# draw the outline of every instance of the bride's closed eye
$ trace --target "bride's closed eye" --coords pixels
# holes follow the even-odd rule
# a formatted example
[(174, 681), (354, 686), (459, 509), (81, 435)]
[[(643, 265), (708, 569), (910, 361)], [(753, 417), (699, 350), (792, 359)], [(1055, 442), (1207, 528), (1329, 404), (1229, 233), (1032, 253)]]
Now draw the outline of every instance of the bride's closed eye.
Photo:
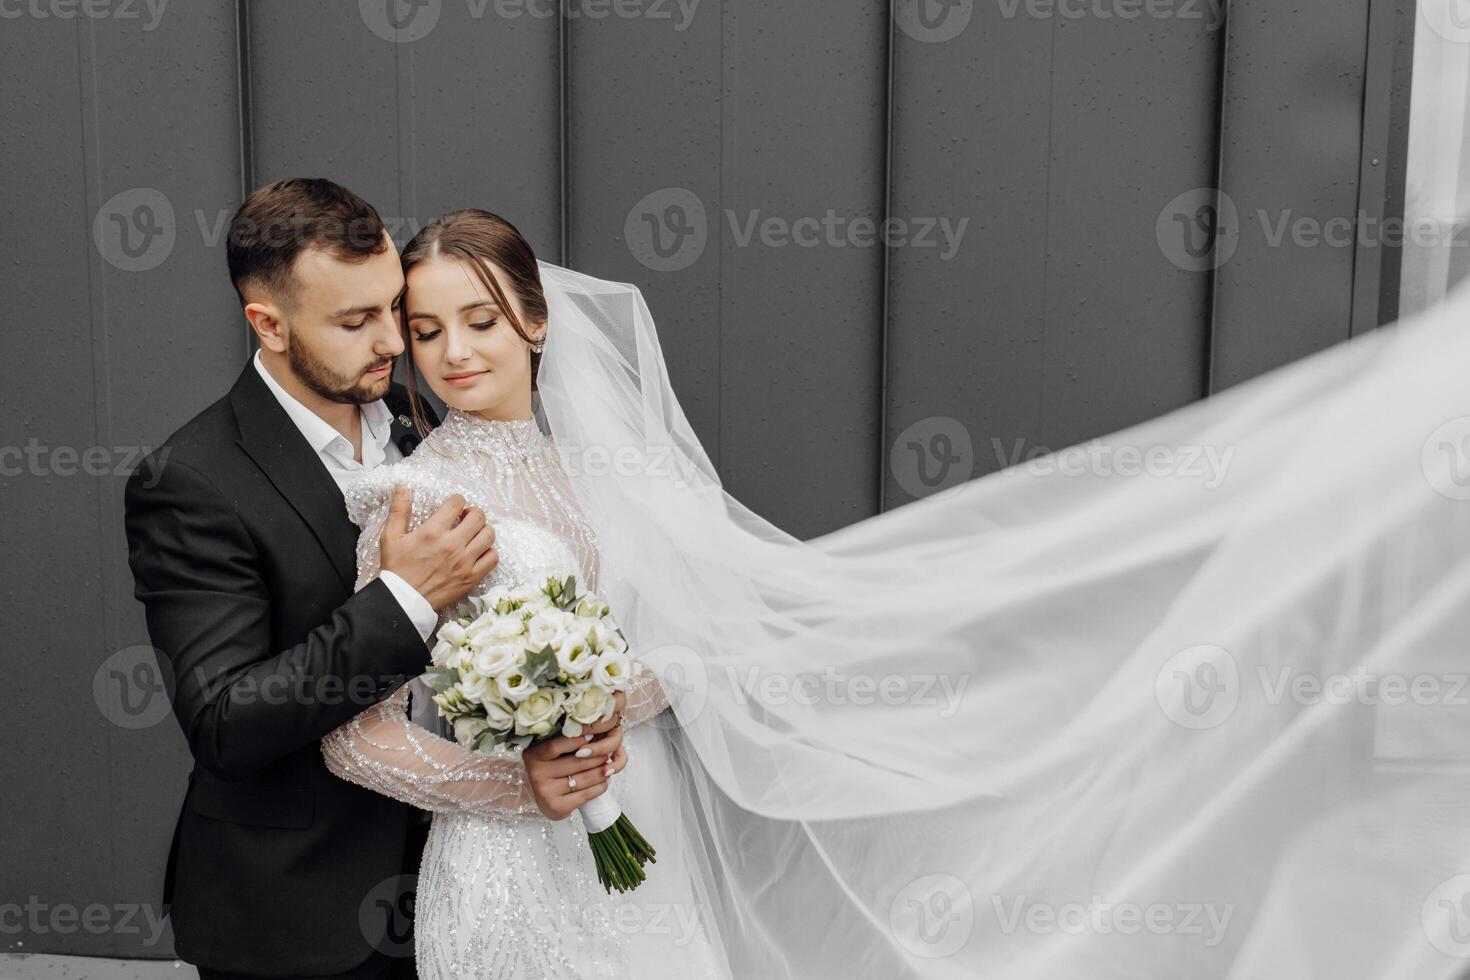
[[(414, 338), (416, 341), (425, 342), (432, 340), (442, 332), (439, 328), (430, 331), (420, 332), (415, 331)], [(482, 332), (490, 329), (494, 327), (498, 321), (498, 317), (486, 321), (470, 324), (471, 328)]]

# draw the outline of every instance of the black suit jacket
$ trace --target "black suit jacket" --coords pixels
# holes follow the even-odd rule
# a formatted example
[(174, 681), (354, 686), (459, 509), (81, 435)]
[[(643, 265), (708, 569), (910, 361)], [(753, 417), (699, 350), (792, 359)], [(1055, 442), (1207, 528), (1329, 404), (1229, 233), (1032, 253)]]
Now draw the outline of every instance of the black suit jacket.
[[(356, 532), (335, 481), (251, 364), (226, 395), (172, 435), (128, 480), (125, 496), (129, 559), (153, 644), (171, 677), (174, 710), (195, 762), (171, 847), (163, 894), (181, 958), (216, 970), (265, 975), (318, 975), (348, 971), (377, 950), (402, 954), (404, 921), (387, 921), (377, 905), (406, 906), (397, 875), (417, 869), (413, 808), (344, 781), (325, 769), (319, 739), (428, 666), (427, 647), (411, 620), (381, 580), (354, 593)], [(394, 414), (392, 438), (406, 455), (416, 444), (404, 391), (397, 385), (385, 400)]]

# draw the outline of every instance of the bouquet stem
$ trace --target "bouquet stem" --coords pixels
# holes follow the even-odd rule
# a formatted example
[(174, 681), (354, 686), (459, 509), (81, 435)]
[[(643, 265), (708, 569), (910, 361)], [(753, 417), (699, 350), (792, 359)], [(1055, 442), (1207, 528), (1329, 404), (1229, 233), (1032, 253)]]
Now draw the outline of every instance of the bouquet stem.
[(609, 894), (615, 889), (620, 893), (634, 889), (646, 879), (644, 865), (655, 861), (655, 852), (653, 848), (621, 810), (610, 791), (579, 808), (589, 833), (589, 841), (594, 858), (599, 881)]

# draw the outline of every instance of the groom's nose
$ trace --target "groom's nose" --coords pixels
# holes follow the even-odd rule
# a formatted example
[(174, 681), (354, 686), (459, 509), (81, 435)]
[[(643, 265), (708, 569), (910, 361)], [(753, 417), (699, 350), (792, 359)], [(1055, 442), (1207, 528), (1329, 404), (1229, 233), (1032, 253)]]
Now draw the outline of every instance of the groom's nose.
[(381, 356), (397, 356), (404, 351), (404, 343), (395, 318), (389, 317), (386, 322), (380, 323), (377, 335), (374, 339), (374, 352)]

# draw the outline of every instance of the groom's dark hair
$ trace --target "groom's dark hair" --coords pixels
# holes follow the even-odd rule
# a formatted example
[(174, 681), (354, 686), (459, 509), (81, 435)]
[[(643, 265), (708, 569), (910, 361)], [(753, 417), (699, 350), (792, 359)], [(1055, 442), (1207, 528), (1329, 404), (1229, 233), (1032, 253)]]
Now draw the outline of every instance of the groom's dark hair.
[(243, 305), (247, 286), (254, 286), (289, 307), (295, 303), (297, 285), (292, 270), (297, 256), (307, 248), (321, 248), (346, 261), (360, 261), (385, 249), (383, 222), (374, 208), (350, 190), (324, 178), (288, 178), (254, 190), (234, 215), (227, 238), (227, 260), (231, 279)]

